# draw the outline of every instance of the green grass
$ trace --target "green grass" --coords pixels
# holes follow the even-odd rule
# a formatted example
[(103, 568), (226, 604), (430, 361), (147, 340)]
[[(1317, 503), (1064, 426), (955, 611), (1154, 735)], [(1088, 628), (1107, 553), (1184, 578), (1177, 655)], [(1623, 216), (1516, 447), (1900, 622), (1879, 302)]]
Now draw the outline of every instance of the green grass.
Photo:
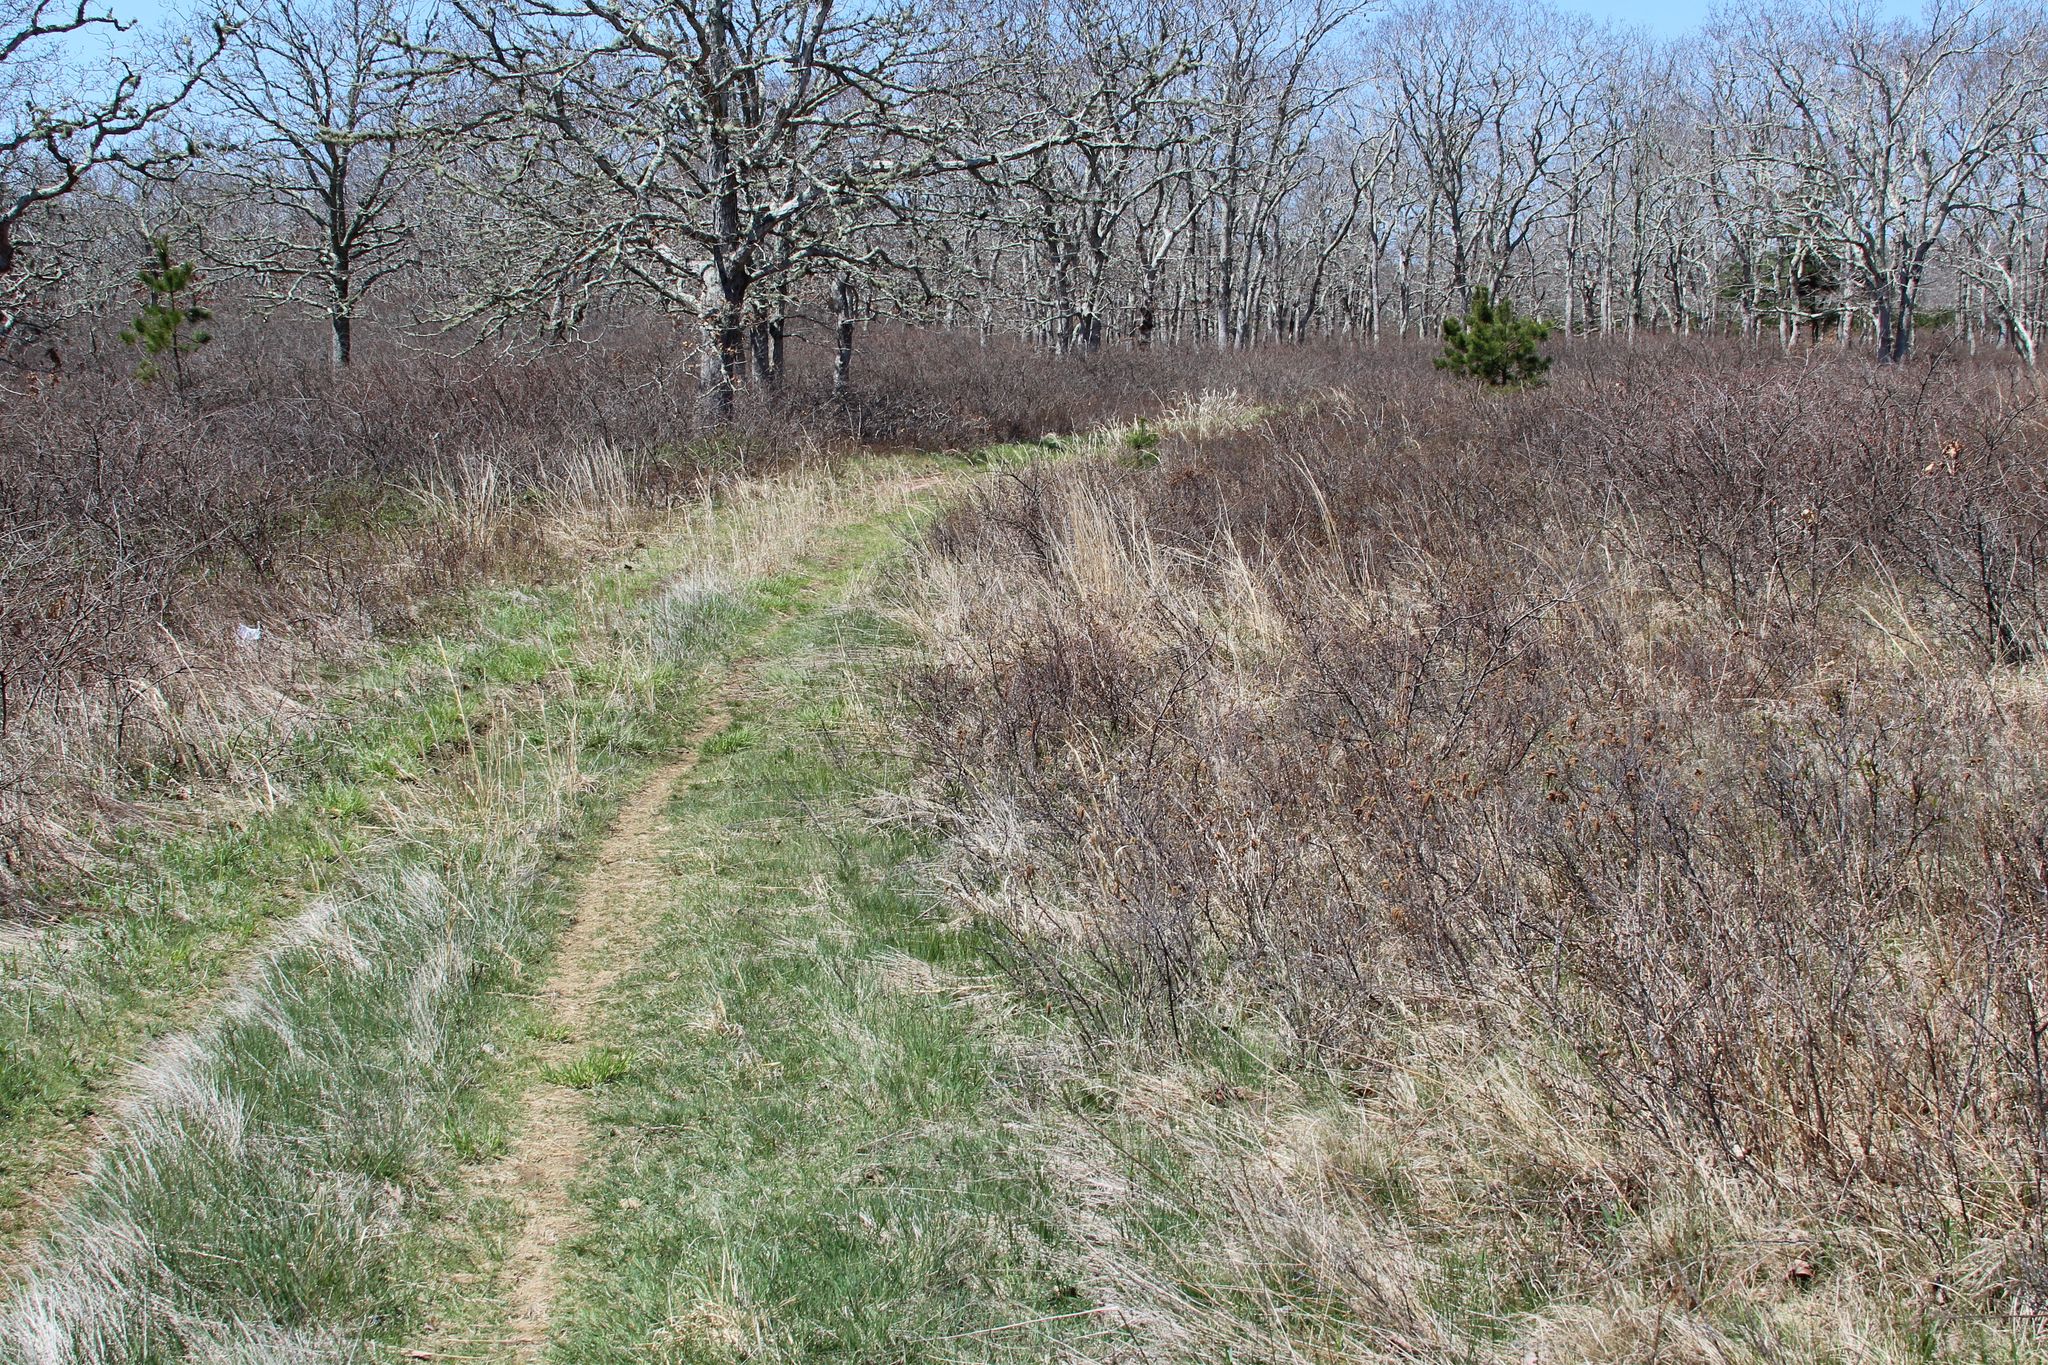
[(620, 1049), (601, 1046), (589, 1049), (566, 1062), (542, 1066), (541, 1077), (549, 1083), (585, 1091), (623, 1078), (632, 1072), (632, 1059)]
[[(950, 971), (986, 962), (972, 931), (943, 922), (917, 885), (918, 839), (861, 818), (861, 801), (904, 775), (844, 727), (860, 693), (876, 685), (867, 661), (903, 642), (877, 616), (839, 601), (844, 574), (769, 583), (765, 597), (790, 620), (760, 646), (745, 700), (670, 808), (674, 847), (688, 869), (639, 969), (621, 984), (606, 1032), (639, 1060), (594, 1098), (593, 1125), (607, 1135), (583, 1193), (593, 1229), (572, 1255), (573, 1289), (559, 1328), (555, 1358), (582, 1363), (617, 1361), (1043, 1359), (1056, 1341), (1093, 1328), (1076, 1286), (1078, 1250), (1060, 1229), (1058, 1189), (1031, 1147), (997, 1119), (1008, 1061), (949, 990)], [(858, 537), (867, 555), (890, 542), (873, 530)]]
[[(420, 1232), (439, 1218), (488, 1216), (450, 1204), (460, 1165), (504, 1153), (512, 1110), (501, 1067), (556, 1031), (532, 1004), (579, 848), (658, 756), (672, 753), (702, 714), (695, 698), (708, 666), (772, 619), (762, 603), (719, 589), (650, 593), (674, 572), (674, 554), (635, 553), (635, 569), (558, 589), (481, 595), (471, 615), (475, 635), (408, 646), (348, 681), (336, 724), (295, 741), (289, 765), (299, 799), (208, 832), (137, 842), (125, 912), (77, 925), (64, 950), (14, 962), (9, 999), (25, 1006), (7, 1039), (32, 1059), (5, 1072), (10, 1102), (0, 1133), (30, 1136), (94, 1103), (94, 1085), (121, 1070), (120, 1052), (233, 976), (235, 988), (134, 1086), (100, 1161), (44, 1237), (34, 1273), (0, 1309), (0, 1360), (179, 1361), (246, 1349), (269, 1358), (343, 1359), (416, 1332), (437, 1243)], [(563, 1064), (558, 1080), (583, 1089), (617, 1084), (630, 1073), (627, 1054), (607, 1046)], [(156, 915), (145, 891), (186, 899), (191, 916)], [(269, 896), (260, 913), (234, 907)], [(67, 1056), (87, 1074), (64, 1076)]]
[[(452, 633), (388, 645), (329, 683), (329, 720), (282, 741), (252, 734), (238, 760), (263, 774), (248, 791), (205, 805), (157, 799), (158, 824), (139, 826), (111, 851), (107, 868), (83, 887), (78, 916), (20, 949), (0, 949), (0, 1250), (19, 1239), (29, 1193), (53, 1178), (89, 1134), (110, 1089), (152, 1039), (180, 1026), (232, 979), (252, 948), (281, 922), (342, 883), (342, 870), (395, 836), (388, 813), (433, 801), (450, 775), (467, 769), (474, 730), (507, 722), (516, 730), (575, 720), (580, 745), (612, 765), (663, 751), (672, 741), (672, 720), (647, 704), (687, 683), (691, 667), (730, 637), (729, 603), (714, 597), (681, 614), (664, 602), (629, 618), (625, 614), (674, 568), (673, 552), (636, 553), (634, 570), (605, 570), (582, 582), (477, 591), (450, 608)], [(593, 650), (583, 643), (587, 631), (612, 632), (617, 648)], [(561, 684), (544, 691), (535, 684), (552, 676)]]
[(51, 1229), (35, 1273), (0, 1315), (0, 1362), (56, 1357), (89, 1361), (179, 1361), (203, 1357), (209, 1341), (251, 1334), (283, 1355), (338, 1352), (352, 1325), (402, 1322), (412, 1298), (402, 1228), (446, 1174), (451, 1150), (491, 1145), (470, 1105), (476, 1048), (488, 1032), (495, 998), (522, 978), (544, 951), (555, 904), (547, 889), (545, 850), (597, 813), (567, 802), (543, 773), (521, 773), (486, 796), (488, 824), (428, 831), (353, 876), (323, 911), (300, 918), (253, 966), (226, 1009), (144, 1073), (103, 1157)]

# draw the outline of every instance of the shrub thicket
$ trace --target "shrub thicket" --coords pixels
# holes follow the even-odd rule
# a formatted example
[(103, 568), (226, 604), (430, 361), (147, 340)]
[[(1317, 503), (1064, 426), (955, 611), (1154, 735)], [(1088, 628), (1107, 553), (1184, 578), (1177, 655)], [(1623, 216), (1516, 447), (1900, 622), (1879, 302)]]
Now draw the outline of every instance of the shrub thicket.
[[(425, 603), (491, 574), (546, 571), (565, 510), (629, 516), (689, 497), (736, 472), (867, 447), (967, 448), (1088, 428), (1155, 408), (1163, 395), (1205, 385), (1252, 385), (1290, 394), (1322, 381), (1331, 356), (1304, 367), (1296, 351), (1207, 355), (1121, 351), (1063, 361), (1017, 341), (876, 328), (863, 343), (845, 400), (832, 393), (829, 346), (799, 333), (779, 391), (746, 393), (731, 425), (714, 432), (699, 427), (695, 353), (669, 328), (610, 327), (602, 344), (565, 344), (525, 356), (364, 346), (345, 372), (288, 359), (306, 352), (285, 324), (236, 320), (195, 351), (193, 277), (159, 242), (149, 310), (130, 332), (150, 363), (183, 367), (178, 386), (143, 382), (80, 337), (69, 368), (0, 383), (0, 907), (89, 843), (106, 796), (129, 781), (191, 780), (209, 762), (184, 721), (212, 729), (238, 712), (226, 692), (263, 706), (365, 634), (410, 630)], [(237, 625), (262, 631), (263, 650), (237, 649)]]
[[(2047, 694), (2032, 662), (2048, 639), (2048, 430), (2001, 376), (1704, 350), (1587, 356), (1544, 393), (1495, 402), (1466, 386), (1371, 361), (1344, 391), (1223, 430), (1169, 435), (1153, 469), (1111, 459), (1005, 481), (939, 528), (930, 579), (947, 626), (923, 689), (924, 749), (974, 851), (966, 879), (1023, 977), (1065, 1000), (1110, 1046), (1134, 1032), (1172, 1050), (1270, 1019), (1302, 1067), (1338, 1076), (1365, 1132), (1406, 1133), (1393, 1205), (1344, 1194), (1358, 1236), (1453, 1257), (1413, 1277), (1428, 1285), (1478, 1260), (1560, 1302), (1654, 1302), (1665, 1274), (1686, 1285), (1673, 1307), (1708, 1358), (1794, 1358), (1882, 1349), (1859, 1332), (1948, 1342), (2048, 1292), (2048, 1063)], [(1823, 1261), (1842, 1320), (1801, 1319), (1812, 1338), (1753, 1356), (1737, 1344), (1771, 1314), (1790, 1314)], [(1660, 1262), (1641, 1243), (1681, 1224), (1696, 1242)], [(1757, 1239), (1788, 1248), (1777, 1273), (1754, 1272)], [(1290, 1292), (1348, 1303), (1342, 1276)], [(1928, 1325), (1927, 1284), (1957, 1306)]]

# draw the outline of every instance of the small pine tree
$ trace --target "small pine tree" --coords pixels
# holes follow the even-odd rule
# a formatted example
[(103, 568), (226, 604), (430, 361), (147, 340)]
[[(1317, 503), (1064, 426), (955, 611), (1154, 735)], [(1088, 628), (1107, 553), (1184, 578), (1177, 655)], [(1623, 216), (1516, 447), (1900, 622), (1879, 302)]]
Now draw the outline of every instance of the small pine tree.
[(1497, 387), (1525, 387), (1540, 383), (1551, 362), (1537, 351), (1537, 345), (1551, 335), (1551, 324), (1538, 319), (1516, 317), (1508, 301), (1495, 301), (1486, 287), (1474, 287), (1469, 314), (1465, 318), (1449, 317), (1444, 320), (1445, 353), (1434, 362), (1438, 368), (1473, 376)]
[(1159, 460), (1160, 435), (1141, 418), (1123, 438), (1123, 453), (1119, 459), (1129, 467), (1148, 468), (1157, 465)]
[(141, 348), (144, 357), (137, 371), (138, 378), (148, 382), (163, 375), (166, 358), (177, 389), (185, 388), (183, 358), (211, 340), (203, 326), (213, 315), (193, 295), (198, 283), (195, 263), (173, 260), (168, 236), (151, 237), (149, 261), (136, 275), (146, 294), (146, 303), (132, 325), (120, 333), (124, 343)]

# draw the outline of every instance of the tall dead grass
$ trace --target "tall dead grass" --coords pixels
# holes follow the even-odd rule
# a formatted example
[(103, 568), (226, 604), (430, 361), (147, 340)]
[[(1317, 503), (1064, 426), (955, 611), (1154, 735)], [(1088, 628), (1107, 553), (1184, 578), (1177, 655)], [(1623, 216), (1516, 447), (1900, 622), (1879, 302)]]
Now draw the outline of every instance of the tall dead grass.
[(1124, 352), (1068, 364), (1015, 344), (882, 329), (863, 345), (850, 397), (830, 399), (829, 351), (795, 338), (790, 373), (777, 392), (748, 394), (734, 424), (711, 432), (698, 426), (693, 355), (670, 328), (621, 321), (596, 344), (559, 347), (539, 355), (438, 354), (371, 345), (345, 375), (304, 366), (262, 329), (234, 328), (193, 358), (186, 390), (136, 384), (116, 357), (0, 388), (0, 906), (15, 915), (61, 911), (113, 825), (135, 816), (135, 794), (221, 778), (250, 735), (320, 714), (320, 672), (372, 637), (411, 632), (436, 602), (490, 577), (544, 575), (582, 559), (593, 544), (630, 544), (638, 519), (667, 515), (735, 478), (880, 447), (960, 448), (1094, 425), (1213, 383), (1339, 366), (1341, 353), (1233, 356), (1204, 359)]
[(1017, 975), (1064, 1004), (1135, 1079), (1277, 1038), (1272, 1076), (1126, 1120), (1178, 1149), (1223, 1237), (1169, 1283), (1260, 1282), (1203, 1331), (1223, 1346), (1257, 1322), (1267, 1356), (1528, 1359), (1903, 1359), (2032, 1351), (2048, 1285), (2048, 1015), (2048, 752), (2042, 597), (2048, 441), (2031, 398), (1996, 375), (1714, 355), (1692, 364), (1571, 366), (1550, 390), (1503, 399), (1391, 367), (1228, 429), (1173, 429), (1151, 461), (1101, 460), (1001, 481), (937, 530), (925, 579), (936, 665), (921, 684), (922, 745), (960, 836), (960, 885), (1000, 931)]

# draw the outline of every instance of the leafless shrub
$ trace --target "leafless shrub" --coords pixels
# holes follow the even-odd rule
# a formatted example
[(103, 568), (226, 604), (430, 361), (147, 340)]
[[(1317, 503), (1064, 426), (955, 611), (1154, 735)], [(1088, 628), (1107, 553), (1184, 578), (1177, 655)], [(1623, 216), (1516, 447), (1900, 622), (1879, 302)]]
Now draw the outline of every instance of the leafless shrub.
[[(691, 338), (653, 324), (609, 326), (601, 343), (559, 345), (536, 354), (397, 352), (370, 339), (345, 371), (304, 364), (290, 322), (274, 320), (267, 331), (234, 333), (192, 357), (189, 387), (176, 394), (85, 363), (0, 392), (0, 901), (17, 898), (39, 871), (82, 855), (108, 801), (132, 775), (194, 777), (237, 714), (275, 707), (277, 677), (245, 687), (252, 667), (328, 657), (367, 634), (410, 630), (423, 602), (507, 570), (546, 572), (564, 513), (620, 531), (631, 518), (694, 496), (718, 481), (872, 443), (957, 448), (1092, 426), (1258, 375), (1294, 377), (1270, 387), (1292, 391), (1346, 360), (1338, 349), (1189, 357), (1119, 353), (1067, 364), (1023, 346), (882, 329), (861, 349), (854, 388), (843, 403), (833, 396), (829, 350), (800, 334), (791, 338), (789, 370), (776, 391), (746, 393), (716, 432), (702, 428)], [(263, 633), (260, 652), (235, 644), (243, 624)]]
[[(1418, 1029), (1450, 1024), (1544, 1060), (1556, 1094), (1592, 1093), (1609, 1120), (1668, 1165), (1700, 1163), (1802, 1217), (1905, 1240), (1942, 1283), (1990, 1308), (2039, 1293), (2045, 1180), (2042, 979), (2048, 979), (2048, 772), (2039, 745), (2048, 699), (2033, 671), (2043, 440), (2025, 402), (1972, 375), (1738, 363), (1711, 354), (1698, 365), (1562, 378), (1552, 395), (1493, 400), (1420, 379), (1369, 377), (1343, 398), (1202, 438), (1170, 435), (1155, 469), (1100, 464), (1003, 480), (938, 531), (930, 574), (948, 629), (925, 687), (926, 751), (964, 821), (1009, 821), (1020, 833), (984, 845), (978, 866), (1017, 968), (1102, 1031), (1182, 1039), (1194, 1023), (1265, 1010), (1306, 1056), (1367, 1079), (1401, 1065)], [(1894, 602), (1925, 649), (1902, 650), (1872, 603)]]

